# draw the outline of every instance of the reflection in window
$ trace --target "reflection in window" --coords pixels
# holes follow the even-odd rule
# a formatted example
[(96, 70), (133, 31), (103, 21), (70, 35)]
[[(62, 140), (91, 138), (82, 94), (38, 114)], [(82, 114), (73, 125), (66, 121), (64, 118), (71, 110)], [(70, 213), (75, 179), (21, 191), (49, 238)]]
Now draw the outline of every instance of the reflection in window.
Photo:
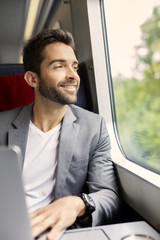
[(106, 17), (110, 57), (114, 96), (116, 114), (116, 118), (120, 141), (123, 149), (128, 158), (144, 166), (146, 166), (160, 173), (160, 4), (159, 0), (145, 1), (147, 0), (133, 0), (135, 1), (121, 0), (119, 1), (113, 0), (111, 1), (105, 1)]

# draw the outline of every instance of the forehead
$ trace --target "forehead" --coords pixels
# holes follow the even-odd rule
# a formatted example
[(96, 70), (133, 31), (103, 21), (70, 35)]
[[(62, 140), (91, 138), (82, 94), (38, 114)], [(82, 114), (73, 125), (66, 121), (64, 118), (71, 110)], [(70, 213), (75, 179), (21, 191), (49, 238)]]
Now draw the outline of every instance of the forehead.
[(58, 43), (52, 43), (46, 46), (43, 51), (44, 58), (44, 62), (45, 60), (50, 61), (51, 61), (55, 59), (63, 59), (67, 61), (68, 60), (73, 60), (73, 61), (77, 60), (75, 54), (73, 50), (70, 46), (63, 43), (56, 42)]

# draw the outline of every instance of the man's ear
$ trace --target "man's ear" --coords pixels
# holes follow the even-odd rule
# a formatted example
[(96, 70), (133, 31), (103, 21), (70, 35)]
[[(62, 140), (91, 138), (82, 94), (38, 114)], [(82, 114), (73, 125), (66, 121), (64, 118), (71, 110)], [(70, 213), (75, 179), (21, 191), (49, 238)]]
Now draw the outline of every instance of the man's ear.
[(38, 78), (37, 74), (31, 71), (27, 71), (24, 75), (24, 78), (25, 80), (28, 84), (29, 85), (33, 88), (37, 87), (38, 85)]

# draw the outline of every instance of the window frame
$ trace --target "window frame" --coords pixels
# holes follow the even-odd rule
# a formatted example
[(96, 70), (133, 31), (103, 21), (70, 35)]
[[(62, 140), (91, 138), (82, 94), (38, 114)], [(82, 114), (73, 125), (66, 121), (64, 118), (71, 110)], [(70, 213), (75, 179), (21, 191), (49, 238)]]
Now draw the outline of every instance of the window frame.
[[(109, 51), (108, 47), (107, 38), (107, 29), (106, 24), (104, 19), (105, 17), (104, 7), (103, 0), (88, 0), (88, 14), (90, 30), (91, 41), (93, 60), (95, 77), (97, 96), (98, 105), (99, 109), (99, 114), (104, 116), (110, 136), (112, 145), (112, 157), (114, 162), (132, 172), (133, 172), (139, 176), (150, 182), (156, 186), (160, 188), (160, 175), (139, 165), (130, 161), (126, 158), (124, 153), (119, 139), (118, 134), (115, 116), (115, 112), (113, 91), (111, 74), (110, 67)], [(102, 28), (98, 27), (102, 25)]]
[(119, 141), (118, 134), (116, 127), (116, 121), (114, 113), (114, 101), (112, 83), (110, 68), (109, 50), (107, 40), (107, 31), (104, 7), (104, 0), (87, 0), (88, 15), (90, 34), (93, 62), (97, 95), (98, 106), (99, 110), (99, 114), (105, 118), (107, 126), (108, 131), (110, 136), (112, 149), (111, 152), (112, 158), (115, 164), (119, 179), (121, 190), (125, 201), (156, 228), (160, 231), (159, 221), (160, 223), (160, 217), (157, 212), (159, 212), (159, 203), (156, 199), (160, 199), (160, 175), (139, 165), (136, 163), (129, 161), (125, 156), (125, 154), (122, 154), (123, 150)]

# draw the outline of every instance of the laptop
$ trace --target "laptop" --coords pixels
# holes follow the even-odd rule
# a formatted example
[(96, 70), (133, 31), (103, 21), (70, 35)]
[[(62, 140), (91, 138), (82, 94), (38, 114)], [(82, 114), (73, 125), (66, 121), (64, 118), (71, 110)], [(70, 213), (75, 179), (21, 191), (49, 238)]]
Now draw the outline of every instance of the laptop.
[[(26, 202), (25, 199), (25, 195), (21, 176), (22, 166), (22, 158), (20, 149), (16, 146), (9, 147), (5, 146), (0, 146), (0, 239), (7, 240), (33, 240), (29, 219)], [(39, 237), (35, 239), (42, 240), (46, 240), (46, 232)], [(58, 235), (57, 240), (62, 236), (63, 230), (59, 237)]]
[(9, 148), (5, 146), (1, 146), (0, 149), (0, 239), (7, 240), (33, 240), (31, 233), (30, 225), (27, 210), (21, 175), (20, 165), (21, 161), (21, 153), (19, 148), (15, 146)]

